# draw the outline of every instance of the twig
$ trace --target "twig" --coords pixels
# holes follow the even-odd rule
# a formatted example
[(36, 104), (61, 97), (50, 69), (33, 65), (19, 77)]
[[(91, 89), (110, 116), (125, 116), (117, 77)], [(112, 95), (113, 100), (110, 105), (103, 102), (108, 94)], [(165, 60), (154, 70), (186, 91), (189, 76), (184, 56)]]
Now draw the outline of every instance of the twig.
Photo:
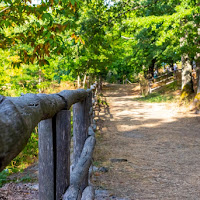
[(2, 10), (0, 12), (1, 14), (3, 12), (9, 8), (11, 7), (7, 7)]
[(130, 37), (120, 36), (123, 38), (128, 40), (133, 39), (135, 39), (133, 37), (129, 38)]

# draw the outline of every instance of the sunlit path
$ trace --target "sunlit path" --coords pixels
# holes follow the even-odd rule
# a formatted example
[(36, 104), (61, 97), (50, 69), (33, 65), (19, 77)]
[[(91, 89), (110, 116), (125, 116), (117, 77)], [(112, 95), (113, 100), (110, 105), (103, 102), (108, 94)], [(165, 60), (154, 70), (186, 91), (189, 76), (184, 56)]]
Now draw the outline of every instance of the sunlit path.
[[(164, 199), (168, 200), (181, 199), (200, 199), (200, 160), (199, 156), (200, 152), (200, 120), (199, 116), (191, 113), (185, 113), (177, 109), (176, 104), (158, 103), (146, 103), (133, 100), (139, 94), (138, 85), (106, 85), (103, 92), (105, 100), (108, 102), (109, 107), (101, 108), (99, 122), (101, 135), (96, 148), (97, 155), (104, 166), (108, 166), (110, 172), (106, 173), (102, 173), (94, 178), (95, 184), (111, 191), (112, 195), (129, 199), (138, 199), (142, 200), (157, 199)], [(124, 159), (124, 162), (112, 162), (112, 159)]]

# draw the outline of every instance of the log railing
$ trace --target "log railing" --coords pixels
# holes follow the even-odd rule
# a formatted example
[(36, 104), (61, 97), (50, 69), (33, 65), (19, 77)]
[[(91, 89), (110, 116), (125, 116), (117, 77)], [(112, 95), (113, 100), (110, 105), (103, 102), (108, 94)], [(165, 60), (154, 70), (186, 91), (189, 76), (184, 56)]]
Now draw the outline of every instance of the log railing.
[(169, 84), (175, 81), (173, 80), (176, 80), (176, 76), (178, 72), (179, 74), (181, 70), (180, 69), (175, 72), (171, 71), (173, 72), (168, 72), (163, 74), (159, 76), (155, 79), (149, 79), (149, 93), (151, 93), (155, 90), (161, 88), (161, 87)]
[[(95, 144), (95, 136), (94, 132), (96, 128), (93, 108), (96, 102), (96, 83), (90, 89), (86, 90), (81, 89), (77, 90), (66, 90), (56, 94), (52, 94), (48, 95), (44, 94), (27, 94), (20, 97), (8, 97), (0, 96), (0, 171), (2, 171), (10, 161), (20, 153), (26, 144), (30, 136), (32, 131), (38, 124), (39, 140), (39, 200), (58, 200), (62, 198), (63, 200), (94, 199), (94, 191), (93, 187), (88, 185), (89, 169), (91, 164), (93, 151)], [(71, 112), (69, 109), (73, 104), (73, 161), (70, 160), (71, 122)]]

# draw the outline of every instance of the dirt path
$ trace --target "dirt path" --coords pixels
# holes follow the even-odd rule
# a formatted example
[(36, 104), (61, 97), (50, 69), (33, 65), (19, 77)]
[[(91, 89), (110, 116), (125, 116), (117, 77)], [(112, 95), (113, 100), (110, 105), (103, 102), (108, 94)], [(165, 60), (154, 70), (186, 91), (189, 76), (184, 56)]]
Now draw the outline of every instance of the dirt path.
[[(114, 195), (128, 199), (149, 200), (153, 199), (158, 200), (162, 199), (165, 200), (182, 200), (186, 199), (191, 200), (195, 200), (200, 199), (200, 116), (190, 113), (184, 113), (177, 109), (176, 104), (154, 103), (146, 103), (132, 100), (139, 94), (138, 86), (111, 85), (107, 85), (104, 89), (104, 96), (110, 107), (102, 108), (98, 121), (100, 128), (100, 135), (97, 144), (95, 157), (98, 155), (97, 161), (99, 160), (102, 165), (109, 168), (109, 172), (94, 175), (94, 182), (98, 187), (109, 190), (113, 193), (112, 197), (104, 199), (112, 199)], [(121, 160), (111, 160), (113, 159), (124, 159), (124, 162), (118, 162)]]

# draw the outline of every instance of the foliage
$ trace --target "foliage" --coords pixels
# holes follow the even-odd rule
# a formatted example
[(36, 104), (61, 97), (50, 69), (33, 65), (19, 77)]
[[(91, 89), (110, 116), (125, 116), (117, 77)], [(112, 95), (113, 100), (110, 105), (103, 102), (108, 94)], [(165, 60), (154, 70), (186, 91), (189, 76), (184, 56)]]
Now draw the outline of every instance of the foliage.
[(1, 48), (5, 49), (13, 47), (15, 51), (20, 57), (21, 62), (28, 64), (33, 63), (36, 58), (39, 64), (42, 65), (49, 63), (45, 58), (55, 54), (63, 53), (66, 47), (64, 41), (66, 38), (61, 37), (61, 33), (65, 33), (67, 29), (68, 30), (73, 27), (75, 28), (75, 22), (77, 17), (76, 12), (79, 6), (78, 2), (75, 0), (67, 1), (41, 1), (41, 3), (37, 5), (33, 5), (31, 0), (27, 1), (27, 0), (18, 1), (20, 0), (6, 0), (0, 1), (1, 5), (0, 20), (1, 31), (0, 29), (1, 41)]
[[(31, 64), (38, 64), (42, 67), (47, 65), (50, 73), (53, 77), (51, 66), (59, 55), (65, 66), (57, 70), (56, 81), (67, 80), (75, 80), (79, 75), (82, 79), (85, 74), (94, 77), (101, 77), (106, 78), (108, 72), (117, 71), (117, 79), (121, 82), (126, 78), (131, 79), (134, 73), (138, 73), (142, 71), (153, 73), (153, 69), (161, 67), (163, 63), (171, 65), (180, 60), (181, 55), (188, 53), (191, 60), (195, 60), (198, 49), (198, 45), (199, 9), (199, 1), (179, 0), (162, 1), (158, 0), (124, 1), (112, 1), (107, 5), (104, 0), (94, 1), (95, 0), (87, 1), (45, 1), (38, 5), (32, 5), (27, 1), (23, 1), (13, 0), (11, 5), (9, 0), (2, 2), (2, 10), (0, 13), (0, 19), (5, 19), (6, 23), (1, 26), (2, 49), (9, 49), (11, 56), (19, 55), (18, 59), (12, 59), (12, 63), (18, 66), (22, 63)], [(180, 46), (180, 39), (184, 37), (184, 41)], [(44, 83), (38, 87), (49, 87)], [(12, 15), (8, 14), (12, 11)]]
[(9, 171), (6, 169), (1, 172), (0, 173), (0, 187), (4, 186), (2, 185), (4, 184), (8, 181), (7, 178), (9, 175)]
[[(129, 72), (138, 72), (143, 71), (153, 73), (153, 69), (162, 67), (163, 63), (173, 66), (173, 63), (180, 61), (181, 56), (185, 53), (189, 54), (191, 61), (197, 59), (195, 56), (199, 50), (199, 42), (198, 30), (200, 18), (199, 13), (199, 4), (196, 0), (192, 2), (188, 1), (146, 1), (146, 7), (145, 5), (145, 1), (141, 1), (141, 8), (134, 11), (130, 11), (117, 22), (113, 27), (112, 33), (117, 37), (118, 37), (119, 45), (118, 49), (123, 49), (125, 53), (121, 59), (121, 50), (116, 56), (116, 61), (126, 60), (126, 64), (123, 65), (123, 67), (129, 66)], [(184, 42), (181, 43), (181, 38), (184, 38)], [(120, 5), (126, 2), (120, 1)], [(129, 2), (129, 8), (131, 3)], [(187, 32), (187, 38), (185, 36)], [(154, 4), (150, 3), (154, 2)]]

